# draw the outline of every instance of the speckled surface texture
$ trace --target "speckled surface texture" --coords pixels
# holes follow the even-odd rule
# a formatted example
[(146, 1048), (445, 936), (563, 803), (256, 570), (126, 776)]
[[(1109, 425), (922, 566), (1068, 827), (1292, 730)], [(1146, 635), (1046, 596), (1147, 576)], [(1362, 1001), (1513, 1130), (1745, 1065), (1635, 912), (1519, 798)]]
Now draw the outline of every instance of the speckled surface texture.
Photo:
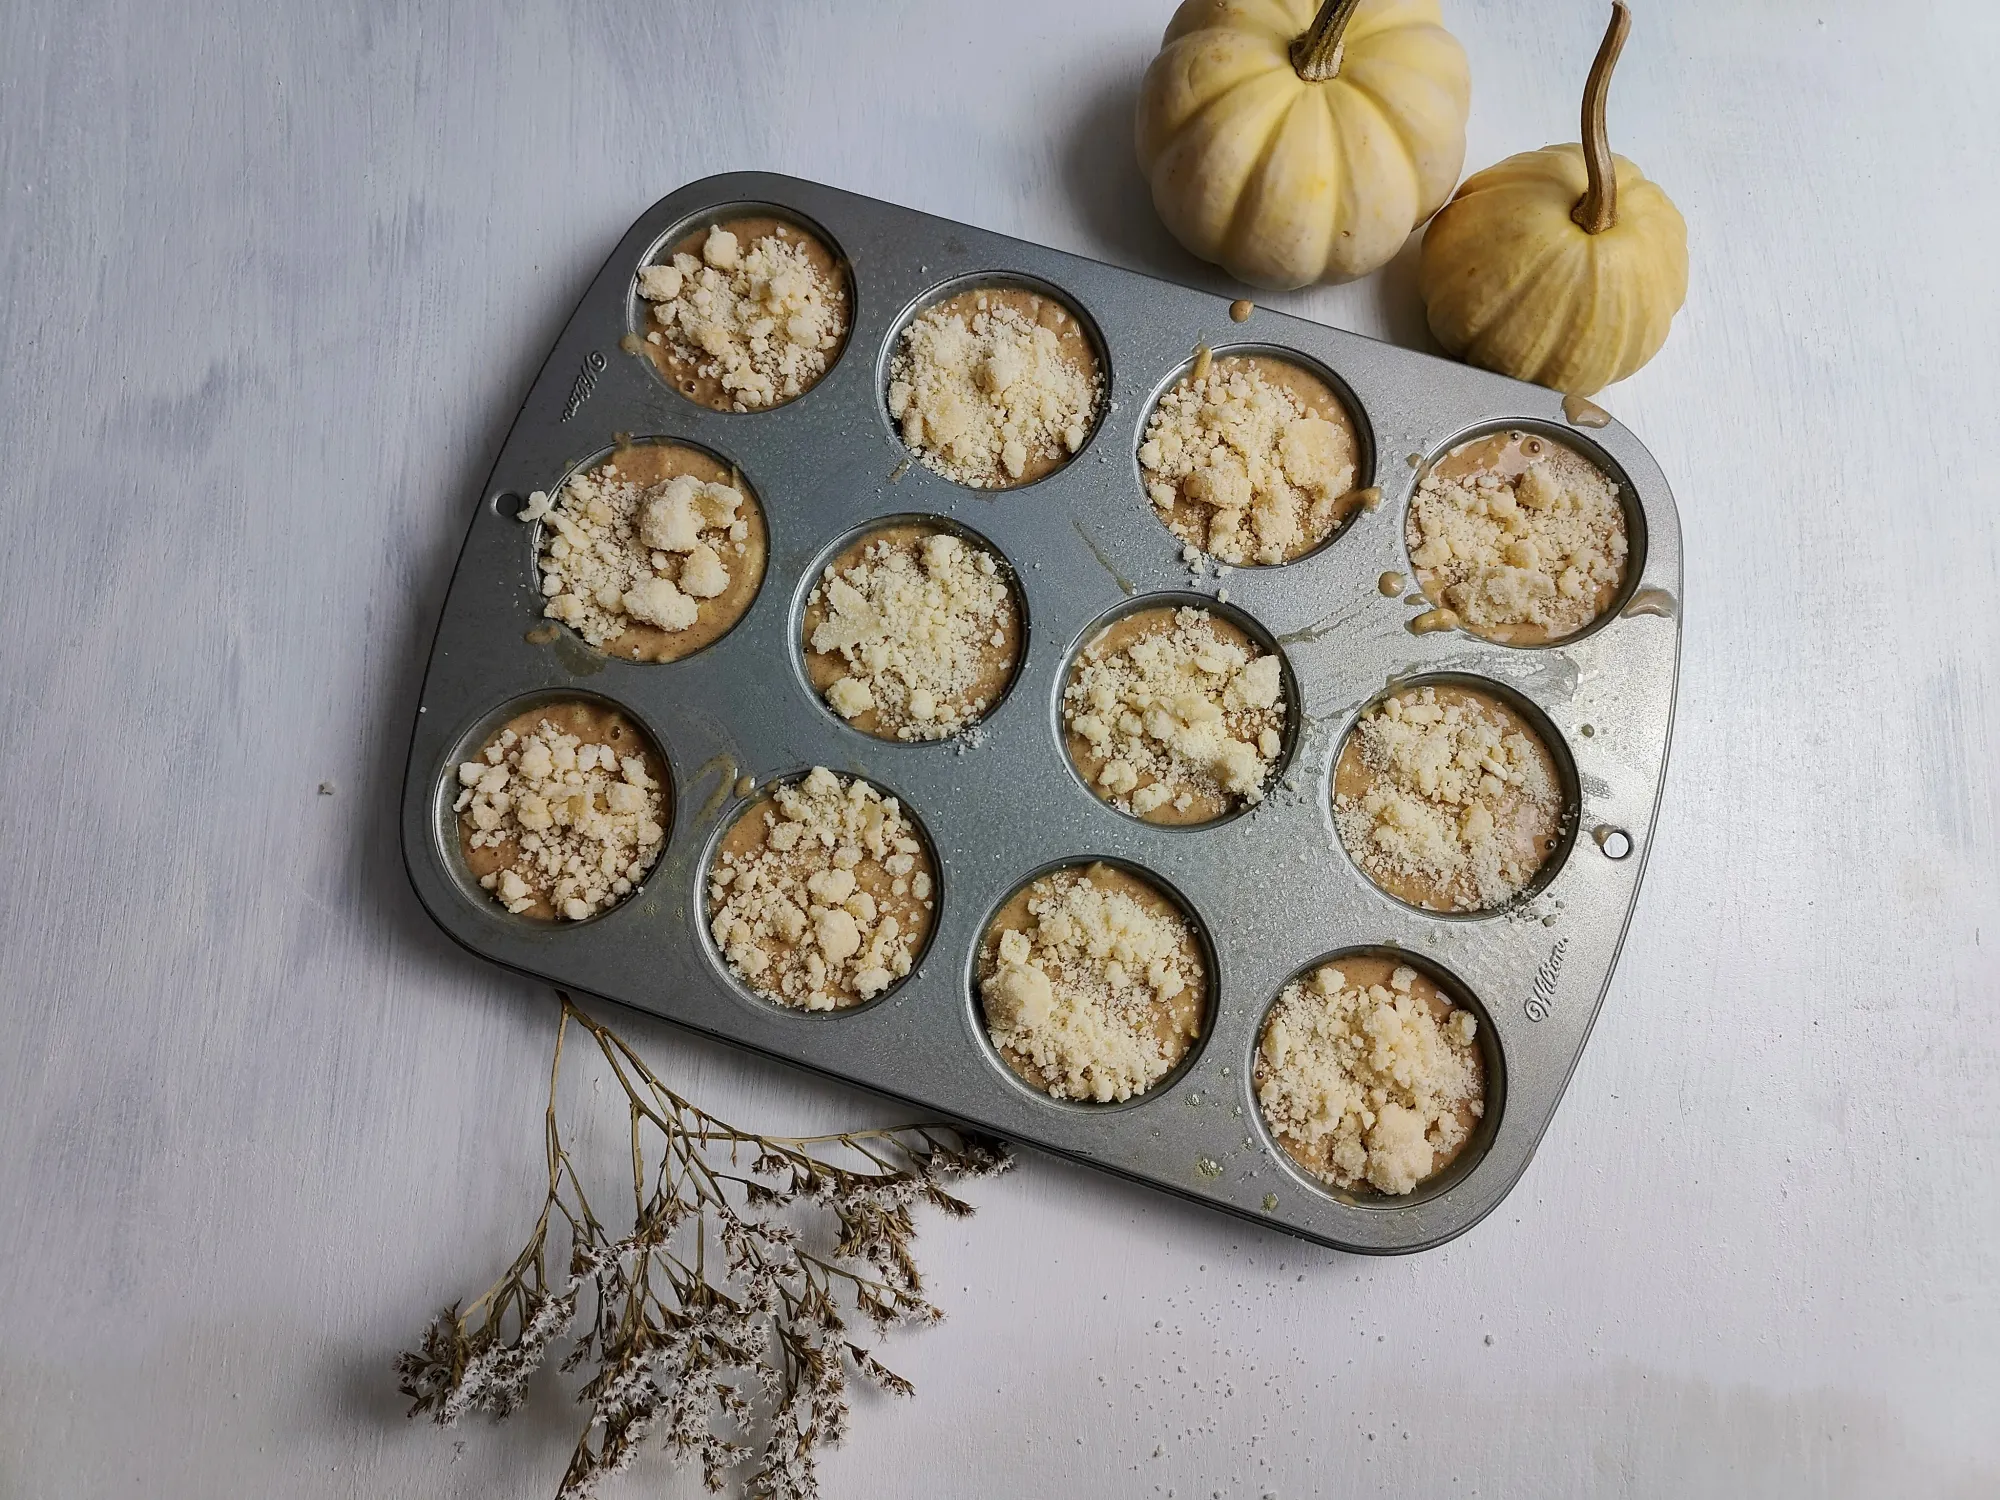
[[(0, 820), (0, 983), (12, 1016), (0, 1092), (0, 1495), (549, 1495), (576, 1415), (550, 1382), (513, 1425), (446, 1433), (403, 1423), (387, 1362), (440, 1302), (479, 1289), (512, 1255), (532, 1210), (552, 1004), (459, 951), (421, 913), (397, 856), (394, 807), (423, 658), (467, 516), (524, 390), (584, 286), (636, 212), (683, 181), (736, 167), (784, 171), (1219, 290), (1157, 229), (1130, 158), (1130, 99), (1169, 7), (1143, 4), (893, 7), (28, 4), (0, 11), (0, 451), (8, 462)], [(1990, 341), (2000, 302), (1985, 264), (2000, 214), (1982, 166), (2000, 21), (1967, 3), (1907, 19), (1845, 0), (1809, 13), (1708, 2), (1641, 10), (1610, 107), (1614, 143), (1670, 189), (1691, 222), (1692, 304), (1656, 363), (1601, 399), (1659, 458), (1683, 513), (1687, 602), (1675, 753), (1638, 917), (1589, 1049), (1529, 1174), (1496, 1214), (1440, 1251), (1390, 1262), (1341, 1257), (1043, 1158), (976, 1190), (979, 1218), (927, 1225), (922, 1247), (950, 1321), (887, 1346), (917, 1402), (858, 1401), (853, 1440), (825, 1466), (827, 1495), (1023, 1494), (1988, 1495), (1999, 1489), (2000, 1133), (1999, 533), (1979, 430), (2000, 392)], [(1474, 62), (1470, 165), (1571, 136), (1600, 12), (1448, 4)], [(630, 1016), (627, 1030), (679, 1085), (742, 1122), (821, 1128), (886, 1117), (875, 1101)], [(1352, 330), (1425, 346), (1409, 256), (1365, 284), (1268, 300)], [(699, 1481), (658, 1461), (614, 1493), (695, 1495)], [(623, 1125), (579, 1136), (615, 1173)], [(573, 1102), (606, 1102), (579, 1070)]]

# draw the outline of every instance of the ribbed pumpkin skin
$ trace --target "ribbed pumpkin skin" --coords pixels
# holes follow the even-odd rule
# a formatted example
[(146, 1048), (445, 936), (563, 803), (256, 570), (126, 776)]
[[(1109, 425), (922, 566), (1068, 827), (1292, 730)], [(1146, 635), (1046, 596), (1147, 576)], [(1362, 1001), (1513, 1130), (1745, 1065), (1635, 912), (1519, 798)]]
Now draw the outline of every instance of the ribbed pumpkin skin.
[(1256, 286), (1279, 288), (1353, 279), (1384, 265), (1448, 196), (1462, 166), (1470, 87), (1465, 53), (1443, 26), (1436, 0), (1363, 0), (1347, 26), (1338, 76), (1308, 83), (1293, 70), (1288, 47), (1313, 21), (1315, 0), (1185, 0), (1173, 18), (1142, 85), (1136, 123), (1137, 154), (1162, 221), (1188, 250)]
[(1686, 222), (1666, 194), (1626, 159), (1616, 156), (1616, 223), (1599, 234), (1588, 234), (1570, 217), (1588, 182), (1582, 147), (1567, 143), (1516, 155), (1469, 177), (1425, 231), (1418, 284), (1432, 332), (1448, 352), (1471, 363), (1572, 394), (1588, 395), (1636, 371), (1660, 349), (1688, 290)]

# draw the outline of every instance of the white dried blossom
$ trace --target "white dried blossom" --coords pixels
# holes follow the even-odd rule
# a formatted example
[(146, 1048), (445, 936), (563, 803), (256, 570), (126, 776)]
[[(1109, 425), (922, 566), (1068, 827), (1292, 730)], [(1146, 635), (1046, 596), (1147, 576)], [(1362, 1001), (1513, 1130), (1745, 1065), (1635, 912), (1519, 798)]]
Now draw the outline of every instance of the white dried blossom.
[[(534, 1233), (506, 1276), (464, 1313), (454, 1306), (427, 1329), (420, 1350), (399, 1356), (396, 1369), (413, 1408), (447, 1424), (477, 1409), (503, 1418), (523, 1402), (527, 1382), (557, 1340), (576, 1332), (563, 1369), (586, 1369), (589, 1415), (559, 1489), (559, 1500), (579, 1500), (625, 1469), (649, 1439), (701, 1468), (707, 1487), (720, 1490), (735, 1467), (754, 1462), (749, 1489), (777, 1500), (808, 1500), (817, 1495), (816, 1449), (842, 1440), (848, 1428), (848, 1369), (886, 1390), (907, 1395), (910, 1385), (845, 1336), (844, 1304), (882, 1327), (938, 1321), (913, 1259), (911, 1205), (921, 1199), (957, 1216), (971, 1211), (941, 1184), (1006, 1170), (1006, 1147), (951, 1127), (913, 1127), (838, 1137), (823, 1145), (738, 1131), (667, 1089), (630, 1047), (563, 997), (556, 1058), (572, 1021), (594, 1040), (656, 1143), (657, 1179), (649, 1178), (643, 1149), (634, 1157), (636, 1213), (630, 1231), (614, 1239), (591, 1213), (551, 1113), (548, 1140), (549, 1190)], [(832, 1213), (839, 1233), (832, 1256), (802, 1254), (800, 1227), (776, 1216), (800, 1211)], [(551, 1281), (545, 1271), (552, 1225), (571, 1228), (566, 1277)], [(768, 1430), (756, 1453), (743, 1442), (761, 1419)]]

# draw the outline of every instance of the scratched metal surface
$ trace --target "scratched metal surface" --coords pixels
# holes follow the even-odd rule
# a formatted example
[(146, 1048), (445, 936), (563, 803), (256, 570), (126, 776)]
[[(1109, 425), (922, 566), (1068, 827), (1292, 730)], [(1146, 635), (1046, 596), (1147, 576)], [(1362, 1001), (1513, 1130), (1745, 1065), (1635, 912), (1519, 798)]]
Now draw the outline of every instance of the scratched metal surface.
[[(584, 296), (525, 401), (471, 520), (422, 691), (401, 805), (405, 858), (422, 901), (446, 932), (484, 956), (1345, 1250), (1408, 1251), (1436, 1245), (1476, 1223), (1519, 1179), (1559, 1100), (1609, 981), (1639, 887), (1665, 768), (1679, 646), (1680, 526), (1664, 476), (1635, 436), (1614, 421), (1573, 427), (1554, 393), (1261, 308), (1236, 323), (1226, 299), (800, 180), (751, 172), (693, 182), (642, 213)], [(1293, 729), (1274, 794), (1243, 816), (1199, 828), (1163, 828), (1117, 813), (1082, 786), (1062, 752), (1059, 702), (1071, 654), (1110, 614), (1141, 603), (1207, 602), (1145, 497), (1135, 452), (1157, 395), (1186, 371), (1197, 345), (1303, 356), (1341, 383), (1364, 442), (1359, 483), (1380, 487), (1381, 502), (1307, 559), (1205, 576), (1207, 590), (1284, 656)], [(1469, 995), (1481, 1019), (1489, 1081), (1487, 1118), (1452, 1168), (1402, 1201), (1333, 1193), (1295, 1169), (1264, 1130), (1250, 1075), (1263, 1015), (1285, 980), (1330, 954), (1388, 945)], [(1062, 1103), (1018, 1082), (986, 1041), (970, 971), (990, 916), (1035, 871), (1102, 858), (1148, 873), (1188, 904), (1210, 955), (1211, 1018), (1194, 1053), (1168, 1080), (1120, 1107)], [(939, 880), (932, 936), (911, 975), (873, 1005), (817, 1015), (761, 1002), (725, 972), (707, 932), (701, 886), (714, 841), (747, 803), (734, 784), (795, 775), (816, 764), (863, 776), (904, 801), (928, 833)], [(1477, 918), (1422, 912), (1377, 890), (1348, 859), (1331, 821), (1331, 768), (1354, 717), (1391, 686), (1444, 674), (1512, 694), (1535, 713), (1569, 784), (1569, 833), (1526, 900)], [(621, 662), (544, 623), (535, 557), (541, 529), (514, 519), (525, 498), (606, 452), (617, 433), (691, 443), (740, 470), (766, 516), (771, 556), (757, 600), (721, 642), (679, 663)], [(1026, 607), (1025, 651), (1012, 688), (970, 741), (890, 745), (844, 725), (809, 690), (798, 647), (804, 599), (831, 550), (858, 527), (910, 515), (945, 518), (987, 537), (1012, 564)], [(1527, 426), (1590, 456), (1618, 480), (1633, 545), (1624, 589), (1597, 627), (1555, 647), (1505, 648), (1459, 631), (1412, 632), (1413, 607), (1376, 587), (1383, 572), (1410, 570), (1404, 519), (1422, 468), (1471, 434)], [(666, 848), (639, 892), (596, 921), (553, 925), (507, 914), (469, 878), (458, 855), (456, 766), (520, 710), (566, 692), (588, 692), (630, 713), (663, 749), (677, 796)], [(887, 359), (908, 316), (968, 286), (1011, 279), (1055, 290), (1098, 334), (1107, 407), (1085, 448), (1053, 475), (1016, 491), (972, 491), (911, 462), (884, 408)], [(798, 219), (847, 261), (854, 290), (853, 328), (840, 359), (807, 395), (766, 413), (716, 413), (685, 399), (618, 341), (643, 320), (634, 273), (698, 225), (763, 211)]]
[[(678, 184), (749, 165), (785, 172), (1235, 296), (1165, 237), (1131, 161), (1131, 95), (1170, 7), (1162, 0), (926, 4), (335, 0), (318, 5), (24, 0), (0, 7), (0, 441), (10, 545), (0, 552), (0, 849), (0, 1495), (548, 1498), (579, 1415), (553, 1380), (514, 1421), (443, 1432), (403, 1421), (386, 1366), (442, 1302), (481, 1291), (518, 1248), (536, 1203), (552, 1006), (545, 986), (466, 955), (423, 912), (402, 869), (397, 804), (426, 657), (475, 498), (551, 345), (639, 207)], [(1690, 302), (1657, 360), (1601, 399), (1659, 458), (1684, 517), (1686, 608), (1673, 755), (1637, 914), (1589, 1044), (1524, 1179), (1473, 1231), (1420, 1256), (1353, 1257), (1032, 1150), (964, 1222), (926, 1216), (919, 1253), (947, 1323), (882, 1345), (915, 1402), (857, 1401), (852, 1440), (824, 1464), (827, 1495), (1389, 1495), (1975, 1497), (2000, 1491), (2000, 1036), (1999, 527), (1986, 414), (2000, 407), (1992, 91), (2000, 15), (1991, 5), (1641, 4), (1610, 103), (1615, 145), (1670, 190), (1691, 226)], [(1576, 134), (1575, 92), (1603, 26), (1599, 4), (1443, 3), (1474, 67), (1467, 168)], [(606, 1011), (680, 1090), (747, 1126), (807, 1133), (896, 1120), (903, 1107), (635, 1012)], [(1258, 301), (1413, 348), (1428, 347), (1407, 254), (1375, 278)], [(615, 1179), (626, 1141), (613, 1086), (576, 1059), (562, 1101), (579, 1159)], [(696, 1497), (700, 1478), (648, 1457), (610, 1495)]]

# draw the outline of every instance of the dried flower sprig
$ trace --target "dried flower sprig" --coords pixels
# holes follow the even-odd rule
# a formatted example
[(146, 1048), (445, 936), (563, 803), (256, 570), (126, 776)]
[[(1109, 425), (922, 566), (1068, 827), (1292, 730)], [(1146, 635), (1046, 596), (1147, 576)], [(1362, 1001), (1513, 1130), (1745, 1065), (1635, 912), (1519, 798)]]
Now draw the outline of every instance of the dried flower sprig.
[[(943, 1184), (1003, 1172), (1012, 1162), (1006, 1144), (950, 1125), (921, 1125), (811, 1137), (767, 1137), (726, 1124), (667, 1088), (630, 1045), (558, 992), (561, 1005), (545, 1120), (548, 1191), (527, 1242), (504, 1275), (469, 1305), (448, 1307), (394, 1366), (411, 1411), (448, 1425), (476, 1409), (503, 1418), (521, 1405), (528, 1380), (558, 1340), (576, 1333), (561, 1369), (590, 1371), (576, 1396), (590, 1411), (556, 1495), (580, 1500), (629, 1465), (649, 1437), (700, 1468), (709, 1490), (721, 1490), (731, 1470), (754, 1461), (745, 1489), (759, 1500), (809, 1500), (817, 1494), (816, 1452), (845, 1436), (849, 1370), (888, 1392), (907, 1396), (912, 1386), (849, 1338), (843, 1307), (849, 1303), (878, 1329), (939, 1320), (915, 1262), (913, 1205), (921, 1200), (957, 1217), (973, 1211)], [(572, 1022), (592, 1039), (627, 1097), (634, 1217), (629, 1231), (615, 1237), (591, 1206), (559, 1130), (556, 1103), (565, 1042)], [(831, 1216), (831, 1245), (786, 1219), (809, 1211)], [(551, 1230), (567, 1230), (567, 1268), (552, 1275)]]

